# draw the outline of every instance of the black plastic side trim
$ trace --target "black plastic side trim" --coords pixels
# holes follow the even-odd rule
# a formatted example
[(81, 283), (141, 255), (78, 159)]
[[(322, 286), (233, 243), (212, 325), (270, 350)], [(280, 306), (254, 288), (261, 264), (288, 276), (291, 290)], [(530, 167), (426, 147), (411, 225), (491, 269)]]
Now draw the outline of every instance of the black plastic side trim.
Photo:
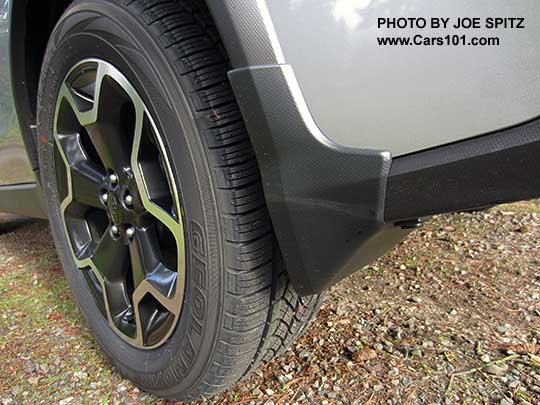
[(45, 219), (47, 218), (40, 187), (37, 183), (29, 183), (25, 184), (5, 186), (0, 186), (0, 212), (2, 212), (31, 217)]
[(393, 222), (444, 213), (474, 209), (505, 203), (540, 197), (540, 118), (527, 123), (491, 134), (394, 159), (388, 181), (385, 217), (388, 222)]
[(235, 68), (257, 65), (273, 65), (281, 63), (277, 58), (274, 46), (267, 24), (271, 24), (268, 18), (265, 22), (264, 12), (268, 11), (260, 9), (266, 5), (256, 0), (206, 0), (221, 37), (225, 45), (231, 64)]
[(401, 240), (409, 232), (397, 227), (385, 225), (383, 219), (386, 181), (390, 169), (391, 155), (384, 151), (355, 149), (338, 146), (325, 137), (313, 122), (290, 66), (282, 65), (247, 68), (232, 71), (229, 76), (239, 103), (257, 155), (265, 190), (265, 195), (278, 240), (289, 274), (300, 294), (318, 293), (379, 257)]

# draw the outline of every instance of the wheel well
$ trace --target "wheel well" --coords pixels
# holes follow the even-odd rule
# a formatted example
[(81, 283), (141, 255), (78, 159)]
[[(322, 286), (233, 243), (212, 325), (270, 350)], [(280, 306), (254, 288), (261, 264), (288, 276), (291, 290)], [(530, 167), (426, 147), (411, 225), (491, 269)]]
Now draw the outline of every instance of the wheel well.
[(72, 0), (57, 0), (53, 1), (33, 0), (19, 0), (13, 2), (11, 13), (11, 67), (14, 98), (23, 137), (34, 169), (38, 169), (38, 164), (36, 142), (37, 136), (34, 131), (36, 120), (37, 97), (40, 73), (44, 56), (48, 41), (54, 27), (62, 14), (69, 5)]

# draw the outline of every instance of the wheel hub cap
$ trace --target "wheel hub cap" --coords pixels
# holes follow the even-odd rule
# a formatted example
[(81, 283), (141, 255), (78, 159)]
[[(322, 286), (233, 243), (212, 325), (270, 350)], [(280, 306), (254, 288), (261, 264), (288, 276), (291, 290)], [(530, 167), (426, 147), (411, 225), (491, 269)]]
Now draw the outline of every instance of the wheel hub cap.
[(108, 200), (107, 207), (108, 213), (113, 223), (118, 226), (122, 225), (124, 221), (124, 210), (113, 192), (109, 190), (108, 195)]

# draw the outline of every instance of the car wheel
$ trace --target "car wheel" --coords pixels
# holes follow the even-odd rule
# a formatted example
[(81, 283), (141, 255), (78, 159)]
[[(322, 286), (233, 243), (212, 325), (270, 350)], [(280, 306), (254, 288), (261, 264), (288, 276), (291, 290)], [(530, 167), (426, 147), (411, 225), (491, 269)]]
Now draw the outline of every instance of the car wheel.
[(53, 235), (68, 282), (93, 334), (116, 368), (144, 390), (170, 399), (191, 400), (223, 391), (265, 361), (281, 353), (300, 335), (319, 307), (321, 296), (299, 297), (290, 284), (282, 263), (264, 200), (256, 159), (227, 77), (228, 61), (208, 11), (198, 2), (153, 0), (75, 0), (59, 21), (51, 37), (44, 60), (38, 99), (38, 123), (41, 180)]

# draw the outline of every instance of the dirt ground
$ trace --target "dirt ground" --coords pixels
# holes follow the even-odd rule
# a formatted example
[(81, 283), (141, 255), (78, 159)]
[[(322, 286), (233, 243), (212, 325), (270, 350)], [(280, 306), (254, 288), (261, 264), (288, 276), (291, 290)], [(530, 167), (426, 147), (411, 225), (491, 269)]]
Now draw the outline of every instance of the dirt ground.
[[(286, 404), (452, 404), (456, 403), (540, 404), (540, 202), (534, 201), (495, 208), (482, 212), (440, 216), (433, 219), (380, 261), (342, 282), (331, 290), (321, 311), (310, 331), (282, 357), (266, 365), (251, 377), (228, 392), (202, 403), (213, 404), (281, 405)], [(93, 340), (71, 297), (57, 260), (46, 223), (5, 216), (0, 216), (0, 403), (161, 403), (124, 380), (114, 371)]]

